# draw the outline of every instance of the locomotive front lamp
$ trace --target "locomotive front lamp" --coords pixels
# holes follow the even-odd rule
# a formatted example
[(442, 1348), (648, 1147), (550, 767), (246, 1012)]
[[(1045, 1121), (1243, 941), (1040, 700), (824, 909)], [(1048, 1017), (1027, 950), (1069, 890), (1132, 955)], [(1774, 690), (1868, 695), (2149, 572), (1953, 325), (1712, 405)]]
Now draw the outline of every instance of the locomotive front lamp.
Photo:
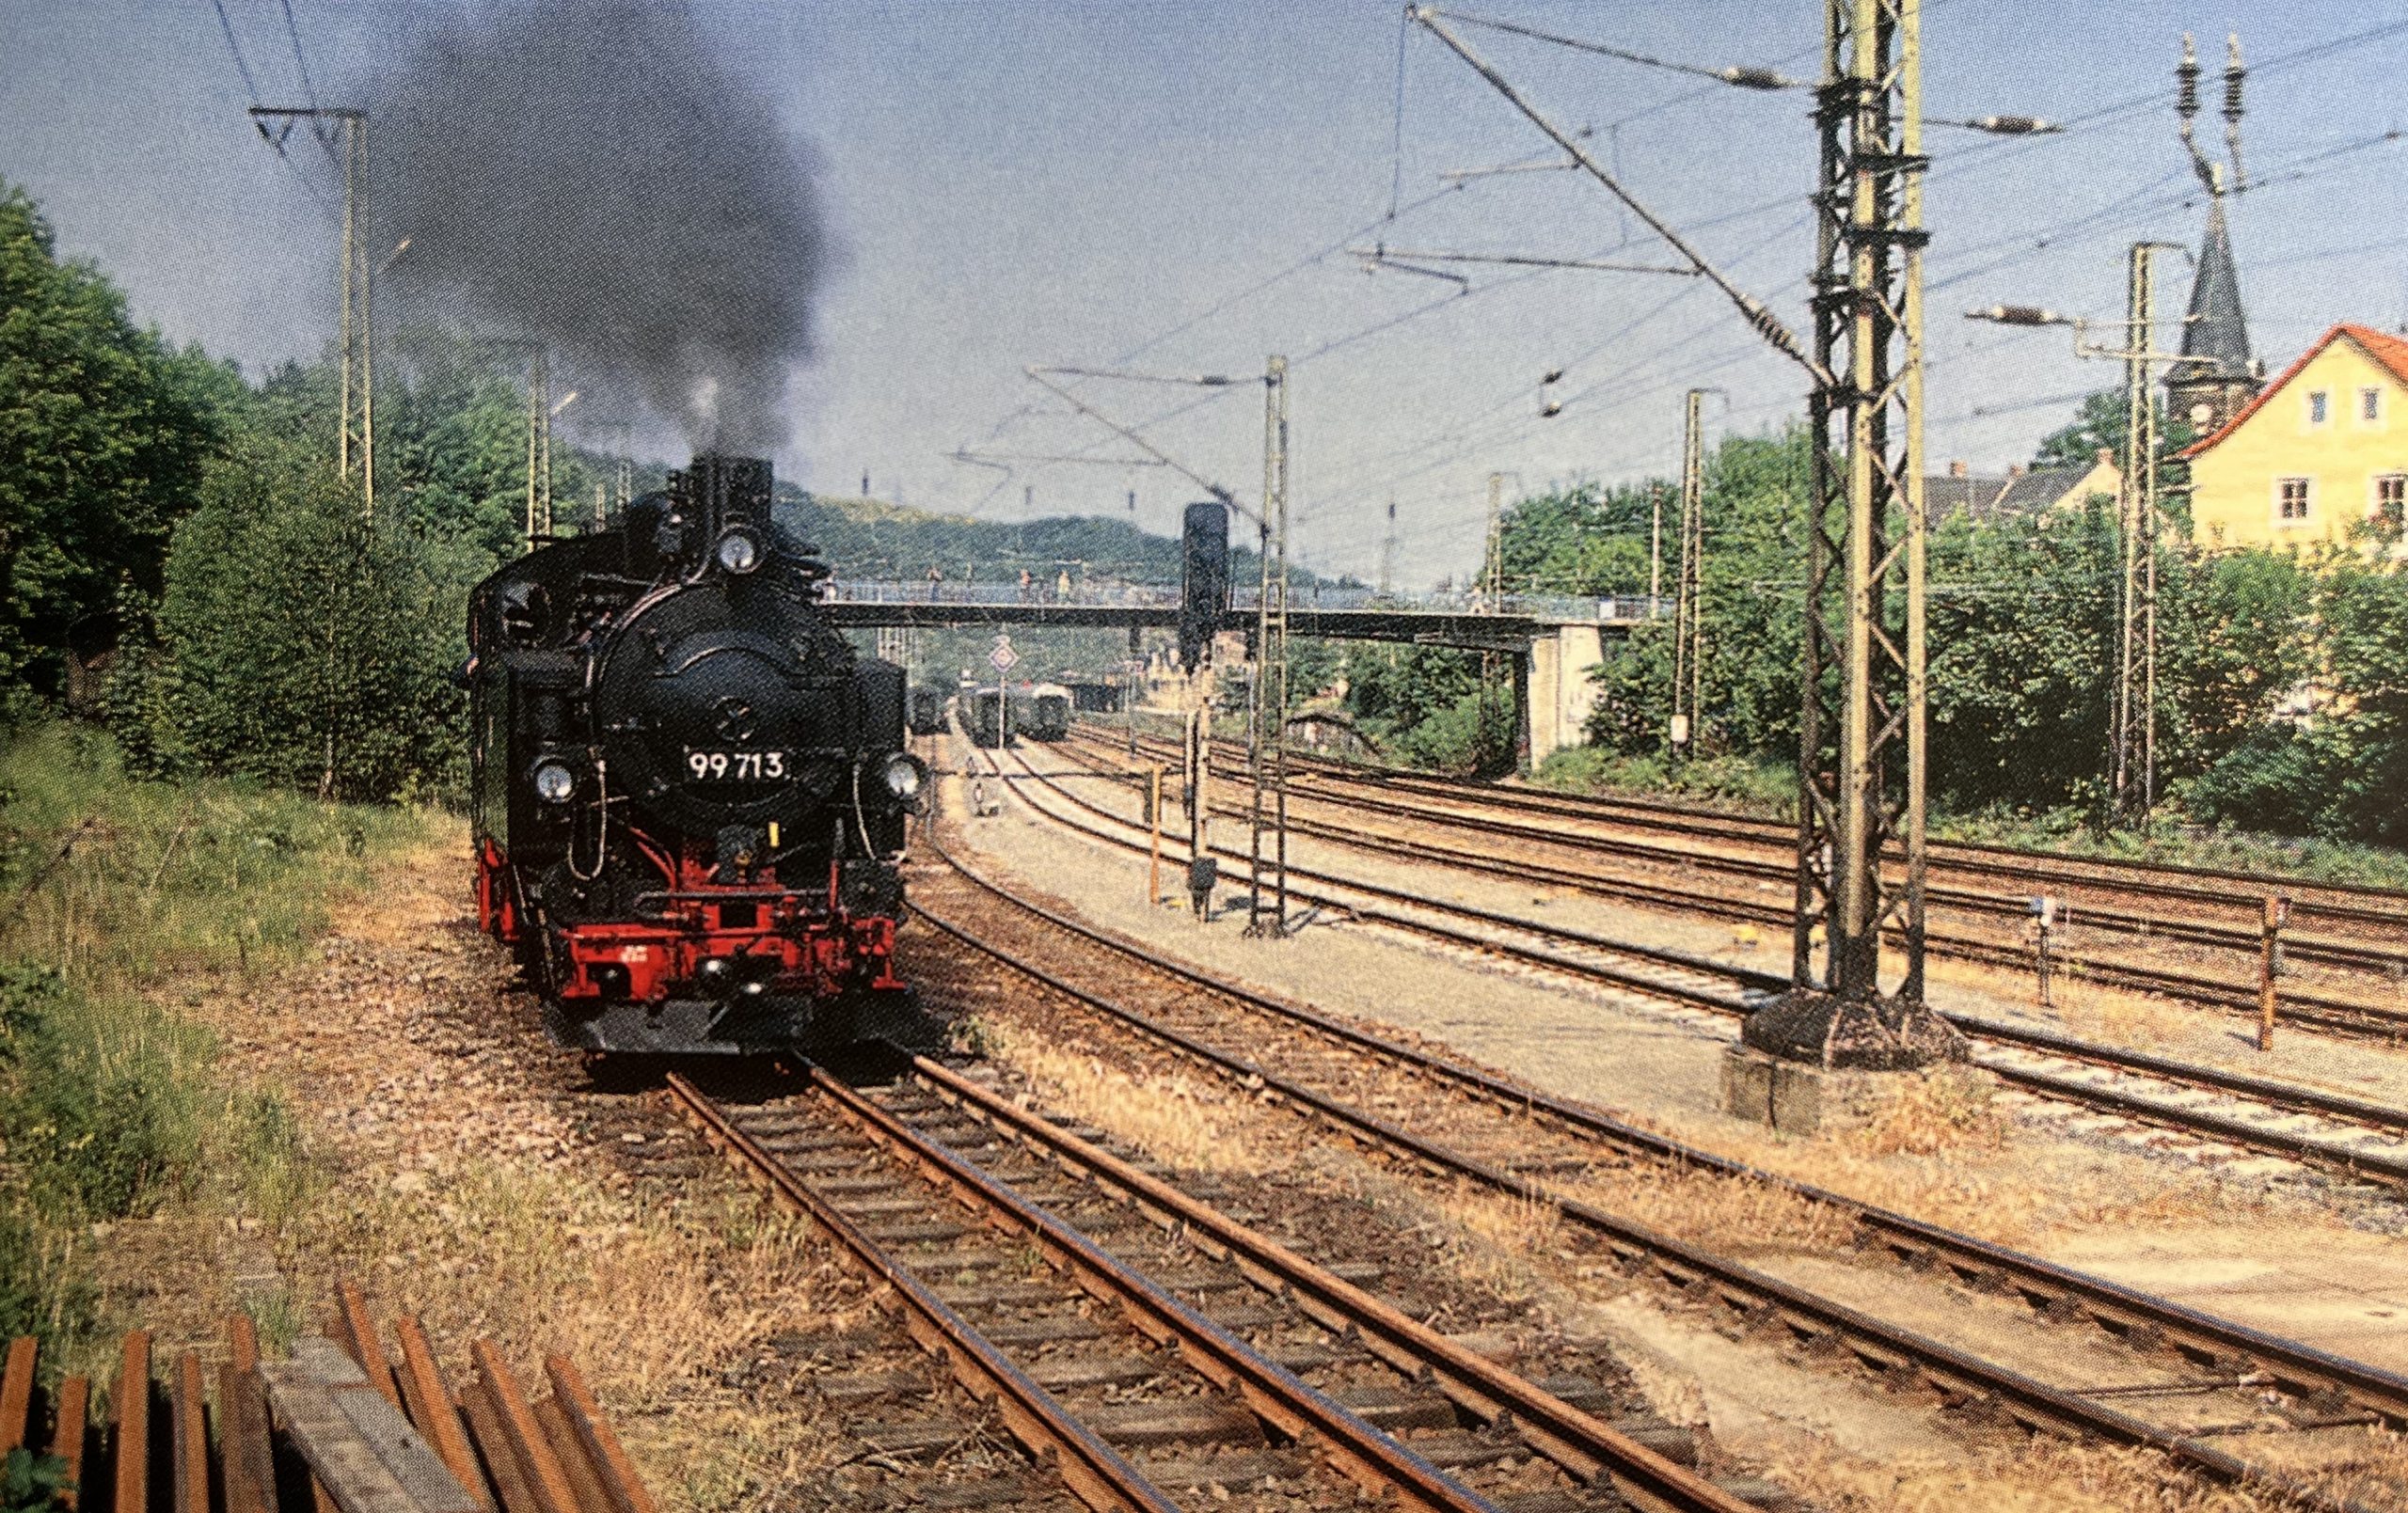
[(575, 774), (567, 765), (559, 762), (547, 760), (538, 764), (531, 773), (531, 783), (536, 796), (545, 802), (557, 805), (566, 802), (574, 794), (577, 785)]
[(907, 752), (897, 752), (889, 757), (885, 763), (882, 775), (886, 785), (895, 797), (908, 802), (916, 798), (923, 790), (928, 774), (926, 764), (916, 756)]
[(720, 537), (713, 554), (719, 566), (727, 573), (739, 575), (750, 574), (758, 566), (762, 559), (761, 544), (752, 532), (741, 528), (730, 528)]

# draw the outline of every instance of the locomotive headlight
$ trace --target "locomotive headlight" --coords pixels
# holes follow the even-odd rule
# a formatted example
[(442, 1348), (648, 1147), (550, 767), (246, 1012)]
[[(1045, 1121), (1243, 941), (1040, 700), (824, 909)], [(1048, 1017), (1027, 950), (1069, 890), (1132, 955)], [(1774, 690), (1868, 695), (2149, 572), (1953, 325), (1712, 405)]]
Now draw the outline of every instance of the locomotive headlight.
[(531, 783), (537, 797), (547, 803), (558, 805), (568, 801), (576, 790), (577, 782), (575, 773), (565, 764), (558, 761), (547, 760), (538, 763), (531, 772)]
[(721, 536), (714, 549), (715, 560), (723, 571), (737, 575), (750, 574), (759, 565), (763, 555), (760, 541), (751, 532), (741, 528), (730, 529)]
[(887, 788), (895, 798), (908, 802), (917, 798), (925, 787), (928, 775), (927, 767), (918, 757), (907, 752), (897, 752), (888, 758), (881, 773)]

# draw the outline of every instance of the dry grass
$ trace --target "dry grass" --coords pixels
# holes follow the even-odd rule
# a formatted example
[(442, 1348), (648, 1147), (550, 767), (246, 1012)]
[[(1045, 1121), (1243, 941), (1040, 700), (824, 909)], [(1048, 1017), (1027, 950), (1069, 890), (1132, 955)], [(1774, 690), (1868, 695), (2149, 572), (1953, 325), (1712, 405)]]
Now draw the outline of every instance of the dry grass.
[(1006, 1020), (981, 1020), (974, 1036), (991, 1059), (1023, 1075), (1051, 1106), (1124, 1140), (1164, 1163), (1184, 1171), (1259, 1175), (1289, 1166), (1290, 1155), (1264, 1141), (1243, 1118), (1233, 1119), (1223, 1110), (1230, 1095), (1225, 1084), (1170, 1073), (1133, 1074)]
[(1656, 1167), (1631, 1167), (1557, 1185), (1566, 1194), (1621, 1217), (1690, 1241), (1738, 1253), (1828, 1249), (1846, 1244), (1852, 1227), (1844, 1215), (1776, 1185)]
[(585, 1371), (670, 1507), (743, 1512), (770, 1505), (825, 1453), (804, 1415), (725, 1382), (727, 1372), (752, 1363), (766, 1337), (784, 1331), (837, 1328), (866, 1306), (857, 1288), (810, 1241), (807, 1227), (764, 1208), (751, 1195), (702, 1183), (700, 1197), (645, 1203), (580, 1174), (532, 1170), (481, 1159), (420, 1190), (336, 1190), (279, 1237), (280, 1261), (296, 1296), (315, 1301), (340, 1274), (359, 1279), (376, 1317), (417, 1314), (458, 1373), (469, 1339), (488, 1337), (524, 1372), (547, 1352), (566, 1353)]
[(486, 1336), (517, 1360), (556, 1349), (604, 1369), (622, 1400), (649, 1404), (704, 1362), (774, 1326), (776, 1314), (819, 1269), (802, 1229), (736, 1193), (695, 1204), (640, 1205), (582, 1175), (478, 1160), (421, 1190), (337, 1191), (279, 1237), (288, 1272), (304, 1294), (324, 1295), (310, 1284), (341, 1273), (359, 1277), (386, 1308), (418, 1313), (436, 1337), (458, 1342)]
[(1563, 1247), (1562, 1220), (1555, 1206), (1538, 1199), (1503, 1197), (1480, 1189), (1458, 1188), (1453, 1193), (1427, 1204), (1433, 1221), (1424, 1225), (1438, 1242), (1438, 1258), (1452, 1273), (1507, 1301), (1525, 1304), (1537, 1295), (1542, 1284), (1536, 1266)]
[(2215, 1010), (2179, 1005), (2163, 1000), (2071, 977), (2060, 980), (2052, 996), (2070, 1033), (2142, 1048), (2162, 1048), (2196, 1032), (2202, 1017), (2225, 1017)]
[[(1814, 1505), (1834, 1513), (1954, 1513), (1975, 1507), (1987, 1513), (2096, 1513), (2099, 1510), (2147, 1510), (2151, 1513), (2258, 1513), (2290, 1505), (2279, 1500), (2175, 1476), (2166, 1460), (2153, 1454), (2042, 1439), (1974, 1449), (1953, 1457), (1900, 1458), (1877, 1464), (1818, 1445), (1810, 1450), (1776, 1452), (1768, 1458), (1768, 1472)], [(2330, 1491), (2361, 1497), (2368, 1507), (2396, 1505), (2397, 1485), (2347, 1476), (2317, 1479)]]
[(2004, 1150), (2009, 1130), (2006, 1119), (1994, 1105), (1995, 1080), (1973, 1068), (1943, 1066), (1881, 1082), (1866, 1122), (1844, 1134), (1843, 1140), (1861, 1154), (1872, 1157), (1994, 1153)]

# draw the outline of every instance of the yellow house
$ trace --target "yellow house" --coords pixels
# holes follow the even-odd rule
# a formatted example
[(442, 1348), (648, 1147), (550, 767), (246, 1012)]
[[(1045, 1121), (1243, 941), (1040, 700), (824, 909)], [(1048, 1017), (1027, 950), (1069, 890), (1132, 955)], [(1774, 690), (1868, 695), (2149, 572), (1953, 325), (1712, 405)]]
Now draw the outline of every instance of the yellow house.
[(2191, 509), (2194, 540), (2207, 547), (2294, 546), (2346, 540), (2353, 525), (2376, 519), (2400, 525), (2408, 507), (2408, 340), (2347, 323), (2325, 332), (2289, 370), (2252, 399), (2229, 422), (2181, 453), (2191, 465)]

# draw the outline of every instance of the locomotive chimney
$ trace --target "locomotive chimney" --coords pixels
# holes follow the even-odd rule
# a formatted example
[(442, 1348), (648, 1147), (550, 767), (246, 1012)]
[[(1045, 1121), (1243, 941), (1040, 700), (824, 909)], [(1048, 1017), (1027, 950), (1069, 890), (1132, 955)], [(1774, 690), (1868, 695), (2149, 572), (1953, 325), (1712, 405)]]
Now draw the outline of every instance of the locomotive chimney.
[(683, 479), (689, 516), (701, 524), (703, 540), (711, 540), (729, 526), (738, 524), (767, 525), (771, 520), (772, 467), (768, 459), (708, 453), (696, 455)]

